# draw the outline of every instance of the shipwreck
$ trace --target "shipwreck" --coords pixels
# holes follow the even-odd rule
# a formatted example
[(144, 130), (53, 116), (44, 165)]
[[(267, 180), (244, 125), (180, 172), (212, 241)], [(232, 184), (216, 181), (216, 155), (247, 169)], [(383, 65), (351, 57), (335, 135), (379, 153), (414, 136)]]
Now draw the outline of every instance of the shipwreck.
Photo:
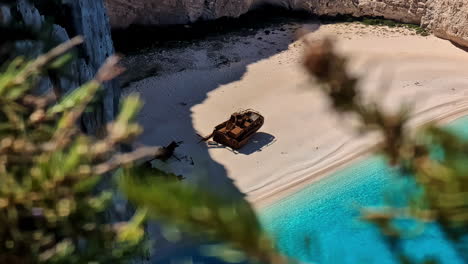
[(213, 131), (209, 136), (203, 137), (201, 141), (207, 141), (212, 138), (216, 142), (223, 145), (230, 147), (237, 150), (245, 146), (255, 133), (263, 126), (264, 122), (264, 117), (258, 112), (251, 109), (247, 109), (232, 114), (228, 121), (223, 122), (215, 127)]

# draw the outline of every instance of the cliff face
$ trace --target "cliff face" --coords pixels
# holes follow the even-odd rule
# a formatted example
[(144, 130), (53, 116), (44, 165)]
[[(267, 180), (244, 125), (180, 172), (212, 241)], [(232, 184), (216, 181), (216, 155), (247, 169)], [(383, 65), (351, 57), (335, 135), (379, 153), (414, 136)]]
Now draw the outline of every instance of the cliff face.
[(299, 1), (292, 1), (291, 8), (301, 10), (308, 10), (317, 15), (337, 15), (341, 14), (352, 15), (357, 17), (366, 16), (382, 16), (389, 19), (394, 19), (402, 22), (413, 23), (419, 23), (421, 17), (425, 14), (426, 0), (336, 0), (332, 1), (326, 0), (301, 0)]
[(358, 16), (372, 15), (373, 16), (383, 16), (405, 22), (419, 22), (425, 10), (425, 4), (426, 0), (312, 0), (182, 0), (167, 0), (163, 1), (155, 0), (106, 0), (106, 4), (111, 21), (112, 27), (126, 27), (131, 24), (151, 24), (155, 25), (170, 24), (180, 24), (192, 22), (200, 19), (205, 20), (215, 19), (221, 17), (237, 17), (258, 6), (268, 4), (298, 10), (308, 10), (315, 14), (326, 15), (348, 14)]
[(125, 28), (132, 24), (153, 25), (182, 24), (201, 20), (209, 20), (224, 17), (237, 17), (260, 5), (274, 5), (296, 10), (305, 10), (318, 15), (352, 15), (357, 17), (362, 16), (380, 16), (398, 21), (419, 24), (432, 29), (437, 36), (449, 39), (462, 45), (468, 46), (468, 2), (464, 0), (163, 0), (105, 0), (111, 23), (114, 28)]
[(436, 36), (450, 40), (462, 46), (468, 47), (468, 1), (464, 0), (430, 0), (426, 13), (422, 20), (422, 24), (430, 28)]
[[(103, 0), (62, 0), (60, 6), (52, 6), (47, 1), (42, 7), (40, 3), (36, 6), (27, 0), (19, 0), (10, 6), (0, 4), (0, 23), (8, 23), (13, 20), (13, 16), (26, 26), (44, 33), (47, 28), (51, 27), (49, 33), (45, 38), (48, 42), (57, 44), (62, 43), (77, 35), (85, 37), (85, 43), (78, 47), (77, 58), (65, 69), (68, 77), (60, 77), (49, 74), (49, 77), (44, 77), (35, 91), (38, 95), (48, 92), (53, 88), (61, 94), (65, 94), (75, 89), (93, 78), (106, 59), (115, 53), (110, 32), (110, 27)], [(92, 105), (92, 111), (84, 114), (81, 120), (81, 127), (87, 133), (95, 135), (100, 133), (107, 123), (115, 118), (119, 106), (120, 94), (120, 89), (116, 82), (107, 82), (102, 89), (99, 99)], [(132, 214), (132, 210), (126, 200), (116, 195), (112, 209), (107, 212), (111, 221), (127, 220)], [(45, 52), (44, 42), (28, 40), (15, 42), (15, 49), (17, 54), (35, 57)], [(47, 16), (53, 16), (55, 24), (49, 25)], [(108, 185), (109, 181), (104, 181), (101, 187)]]
[[(44, 93), (54, 85), (62, 95), (78, 87), (82, 84), (93, 78), (95, 74), (106, 58), (114, 53), (113, 43), (111, 38), (109, 23), (103, 1), (87, 0), (64, 0), (60, 6), (61, 10), (51, 10), (51, 6), (35, 6), (30, 1), (19, 0), (12, 6), (0, 5), (0, 22), (8, 23), (11, 18), (11, 14), (15, 14), (19, 20), (30, 28), (37, 30), (49, 27), (46, 16), (54, 12), (59, 13), (61, 18), (54, 17), (57, 24), (51, 25), (51, 29), (47, 38), (52, 43), (62, 43), (77, 35), (83, 35), (86, 41), (79, 49), (79, 57), (67, 69), (68, 75), (73, 78), (58, 78), (51, 76), (42, 80), (37, 92)], [(94, 107), (94, 112), (85, 114), (82, 120), (82, 126), (88, 133), (95, 134), (101, 129), (106, 122), (113, 119), (117, 108), (120, 95), (118, 86), (111, 82), (105, 85), (101, 99)], [(15, 46), (19, 54), (24, 54), (34, 57), (44, 52), (44, 44), (39, 41), (18, 41)]]
[(106, 5), (112, 26), (120, 28), (129, 26), (131, 24), (158, 25), (183, 24), (196, 21), (200, 19), (204, 19), (208, 20), (226, 16), (231, 17), (237, 17), (249, 11), (253, 4), (260, 0), (168, 0), (106, 0)]

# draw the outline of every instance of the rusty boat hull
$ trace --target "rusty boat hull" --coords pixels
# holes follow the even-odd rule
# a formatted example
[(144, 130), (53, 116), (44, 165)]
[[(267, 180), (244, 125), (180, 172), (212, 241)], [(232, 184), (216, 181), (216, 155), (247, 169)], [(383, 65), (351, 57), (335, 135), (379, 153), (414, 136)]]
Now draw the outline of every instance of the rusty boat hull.
[(263, 126), (264, 122), (264, 117), (259, 113), (251, 109), (238, 112), (231, 115), (230, 119), (216, 126), (212, 134), (206, 138), (204, 138), (205, 141), (212, 137), (214, 141), (218, 143), (232, 148), (237, 150), (245, 146), (258, 130)]

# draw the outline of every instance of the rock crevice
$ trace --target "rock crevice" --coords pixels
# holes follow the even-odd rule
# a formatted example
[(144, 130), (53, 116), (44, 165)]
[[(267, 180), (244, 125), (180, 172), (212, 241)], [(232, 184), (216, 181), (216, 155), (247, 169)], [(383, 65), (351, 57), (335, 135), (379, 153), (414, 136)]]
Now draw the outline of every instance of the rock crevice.
[[(29, 0), (18, 0), (14, 5), (0, 5), (0, 23), (10, 23), (12, 13), (17, 14), (19, 21), (36, 32), (48, 32), (47, 41), (55, 45), (64, 42), (77, 35), (82, 35), (85, 39), (85, 43), (81, 46), (78, 58), (68, 66), (67, 71), (69, 78), (53, 76), (43, 78), (36, 92), (45, 94), (53, 85), (60, 94), (66, 94), (93, 78), (99, 68), (109, 56), (114, 53), (113, 42), (111, 38), (109, 22), (103, 1), (87, 0), (63, 0), (58, 6), (37, 6)], [(120, 95), (118, 86), (112, 81), (104, 85), (101, 100), (94, 105), (93, 112), (87, 113), (82, 117), (82, 127), (84, 131), (93, 134), (98, 134), (105, 124), (114, 118), (119, 104)], [(26, 40), (16, 42), (15, 47), (18, 54), (25, 55), (33, 58), (46, 51), (43, 41)], [(48, 16), (54, 18), (55, 24), (49, 25)], [(50, 27), (50, 31), (42, 29)]]

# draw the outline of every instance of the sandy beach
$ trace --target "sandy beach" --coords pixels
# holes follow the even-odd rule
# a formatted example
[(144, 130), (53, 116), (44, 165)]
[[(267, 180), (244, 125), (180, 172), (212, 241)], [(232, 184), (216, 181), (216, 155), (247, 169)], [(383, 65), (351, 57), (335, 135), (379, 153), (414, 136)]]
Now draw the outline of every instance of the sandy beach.
[[(368, 155), (379, 139), (374, 135), (359, 136), (351, 129), (352, 121), (339, 119), (336, 114), (330, 111), (326, 100), (301, 67), (301, 59), (304, 48), (303, 40), (295, 40), (295, 31), (302, 28), (311, 32), (304, 37), (310, 40), (331, 36), (337, 40), (337, 49), (351, 59), (350, 71), (364, 77), (362, 87), (366, 97), (376, 99), (389, 111), (393, 111), (404, 103), (411, 103), (413, 107), (412, 122), (415, 127), (430, 121), (448, 122), (458, 117), (468, 114), (468, 53), (449, 42), (432, 36), (425, 37), (417, 35), (410, 29), (363, 25), (358, 23), (321, 25), (314, 23), (289, 25), (285, 27), (267, 29), (220, 43), (211, 41), (177, 50), (167, 51), (165, 55), (145, 55), (149, 61), (171, 57), (173, 61), (166, 61), (168, 70), (157, 75), (130, 84), (125, 93), (138, 92), (146, 103), (138, 119), (146, 130), (139, 140), (140, 144), (155, 145), (166, 145), (171, 141), (184, 141), (176, 153), (179, 160), (174, 159), (168, 164), (156, 164), (163, 168), (185, 176), (189, 182), (208, 183), (209, 188), (221, 193), (238, 192), (232, 185), (236, 186), (254, 206), (261, 207), (324, 177), (350, 163)], [(198, 143), (197, 133), (204, 135), (210, 134), (214, 126), (227, 119), (233, 111), (252, 108), (265, 115), (265, 124), (246, 147), (237, 152), (212, 143)], [(186, 64), (182, 67), (175, 67), (181, 61)]]

